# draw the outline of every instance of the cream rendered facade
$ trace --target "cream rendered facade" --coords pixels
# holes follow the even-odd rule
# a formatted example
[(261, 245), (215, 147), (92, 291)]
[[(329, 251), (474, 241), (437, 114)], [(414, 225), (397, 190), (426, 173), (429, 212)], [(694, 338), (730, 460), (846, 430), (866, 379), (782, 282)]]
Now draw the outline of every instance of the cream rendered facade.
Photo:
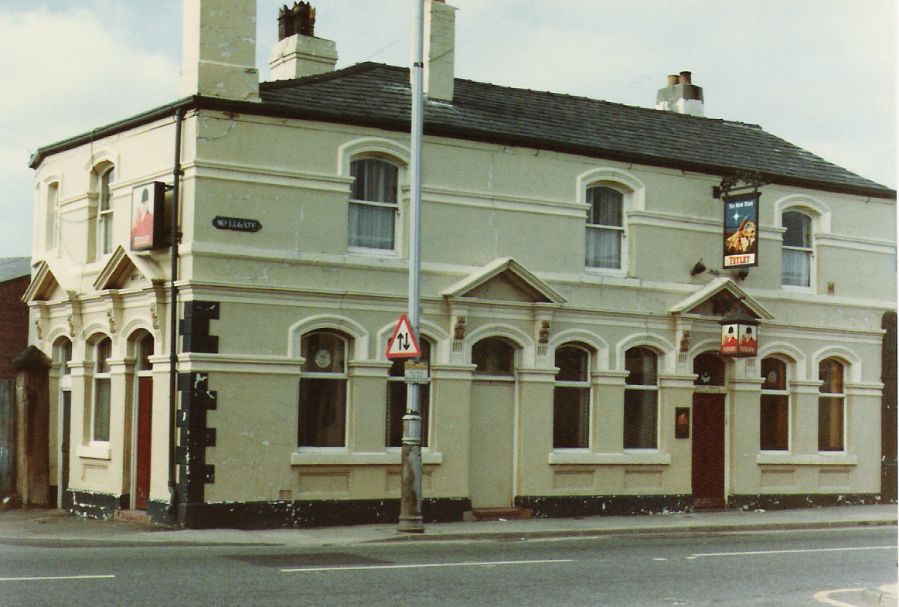
[[(471, 487), (481, 475), (499, 475), (515, 502), (549, 513), (582, 509), (592, 501), (685, 507), (691, 502), (691, 440), (674, 439), (675, 408), (693, 404), (695, 356), (719, 347), (719, 317), (693, 311), (720, 291), (746, 298), (763, 319), (759, 358), (776, 355), (789, 363), (790, 449), (763, 453), (759, 447), (760, 370), (757, 357), (726, 362), (726, 406), (725, 495), (739, 503), (775, 496), (876, 496), (880, 490), (880, 317), (895, 299), (894, 202), (770, 185), (762, 188), (760, 265), (741, 284), (725, 277), (689, 276), (692, 262), (720, 255), (720, 201), (709, 196), (716, 177), (565, 154), (432, 137), (426, 140), (423, 164), (423, 337), (432, 344), (430, 445), (423, 451), (425, 507), (450, 517), (470, 508)], [(395, 250), (384, 254), (347, 250), (349, 160), (362, 154), (388, 157), (402, 168), (408, 164), (406, 135), (365, 128), (193, 110), (184, 120), (179, 298), (220, 305), (210, 333), (219, 338), (217, 353), (180, 353), (179, 373), (203, 372), (219, 398), (206, 423), (215, 430), (214, 446), (205, 447), (205, 463), (215, 467), (193, 525), (222, 518), (229, 524), (254, 524), (221, 514), (216, 505), (287, 511), (287, 503), (349, 503), (385, 517), (399, 494), (399, 449), (384, 447), (389, 362), (384, 357), (386, 341), (405, 302), (408, 189), (402, 188)], [(63, 228), (58, 249), (46, 251), (36, 237), (37, 276), (28, 295), (35, 319), (34, 343), (53, 357), (53, 345), (66, 338), (72, 342), (69, 490), (83, 509), (128, 506), (134, 468), (135, 342), (146, 334), (154, 339), (151, 501), (162, 511), (168, 500), (168, 251), (126, 253), (131, 187), (151, 180), (170, 180), (175, 124), (168, 118), (48, 157), (37, 170), (38, 207), (47, 183), (59, 183)], [(301, 337), (320, 328), (338, 331), (348, 339), (346, 442), (342, 448), (297, 448)], [(585, 344), (590, 350), (589, 448), (553, 450), (554, 351), (566, 343)], [(626, 349), (644, 345), (658, 354), (657, 449), (625, 450), (622, 439)], [(625, 267), (619, 272), (584, 268), (585, 189), (598, 183), (623, 191), (626, 206)], [(795, 206), (815, 213), (815, 287), (791, 290), (780, 286), (781, 213)], [(818, 452), (819, 362), (832, 356), (845, 363), (845, 450)], [(90, 440), (91, 346), (102, 336), (112, 338), (109, 440)], [(92, 166), (112, 161), (115, 252), (89, 259), (97, 206), (89, 181)], [(514, 377), (486, 381), (474, 373), (472, 346), (484, 337), (501, 337), (516, 348)], [(510, 440), (512, 458), (498, 463), (481, 457), (483, 423)], [(264, 226), (254, 234), (213, 228), (214, 216), (252, 217)], [(502, 413), (473, 413), (491, 384), (501, 385), (499, 399), (510, 399)], [(58, 391), (62, 376), (56, 356), (51, 391)], [(304, 522), (302, 506), (290, 515)]]
[[(683, 439), (676, 431), (676, 415), (695, 415), (703, 394), (722, 404), (720, 499), (736, 507), (876, 501), (881, 491), (880, 447), (882, 315), (896, 309), (896, 193), (872, 195), (781, 180), (762, 186), (758, 235), (760, 264), (743, 279), (728, 271), (690, 273), (698, 259), (713, 269), (722, 249), (722, 202), (711, 195), (722, 174), (486, 140), (429, 134), (423, 148), (421, 337), (431, 345), (427, 446), (422, 451), (425, 520), (458, 520), (469, 509), (520, 507), (544, 516), (686, 509), (695, 506), (695, 470), (704, 460), (694, 424)], [(36, 159), (34, 277), (26, 298), (32, 310), (32, 342), (55, 361), (51, 371), (51, 474), (67, 508), (101, 518), (123, 508), (147, 509), (153, 519), (191, 526), (299, 526), (395, 519), (400, 505), (400, 450), (387, 438), (391, 364), (383, 354), (397, 318), (407, 305), (409, 135), (400, 130), (337, 120), (316, 120), (266, 108), (254, 91), (253, 74), (242, 68), (235, 106), (215, 101), (215, 80), (197, 96), (40, 151)], [(179, 122), (180, 146), (178, 293), (179, 343), (171, 343), (171, 250), (130, 251), (131, 189), (154, 180), (171, 184)], [(305, 337), (332, 334), (344, 343), (342, 438), (336, 446), (300, 446), (303, 382), (321, 379), (301, 346)], [(399, 169), (392, 247), (380, 249), (349, 246), (353, 161), (380, 159)], [(719, 360), (725, 371), (720, 385), (697, 385), (696, 357), (719, 351), (721, 302), (742, 309), (762, 323), (758, 357)], [(619, 268), (585, 267), (589, 191), (598, 186), (619, 193), (622, 205)], [(762, 450), (762, 365), (769, 358), (786, 368), (786, 444)], [(782, 286), (783, 218), (792, 209), (810, 219), (809, 287)], [(832, 359), (842, 367), (840, 448), (821, 450), (818, 427), (822, 396), (821, 363)], [(586, 397), (579, 446), (554, 447), (555, 399), (572, 384)], [(634, 389), (654, 394), (655, 409), (639, 448), (627, 444), (628, 393)], [(510, 373), (485, 373), (473, 351), (487, 340), (503, 344), (513, 355)], [(560, 385), (557, 353), (568, 345), (578, 348), (587, 364), (583, 381)], [(651, 383), (629, 384), (628, 354), (640, 351), (655, 361)], [(253, 232), (216, 228), (216, 216), (256, 220), (262, 228)], [(177, 349), (178, 411), (170, 409), (171, 351)], [(140, 419), (140, 398), (150, 401), (149, 421)], [(101, 176), (114, 167), (106, 197)], [(95, 420), (108, 406), (108, 428)], [(47, 225), (60, 225), (52, 240)]]

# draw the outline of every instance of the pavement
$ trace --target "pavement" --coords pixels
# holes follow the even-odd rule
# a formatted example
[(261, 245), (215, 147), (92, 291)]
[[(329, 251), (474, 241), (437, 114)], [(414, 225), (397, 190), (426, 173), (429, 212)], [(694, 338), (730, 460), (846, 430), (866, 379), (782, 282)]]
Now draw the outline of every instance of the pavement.
[[(879, 504), (768, 511), (723, 510), (632, 516), (607, 516), (572, 518), (543, 518), (426, 524), (424, 533), (398, 533), (395, 523), (307, 529), (276, 529), (254, 530), (216, 529), (205, 530), (177, 529), (149, 524), (111, 520), (101, 521), (79, 517), (59, 510), (33, 509), (0, 512), (0, 543), (104, 545), (171, 545), (342, 546), (370, 543), (440, 541), (500, 541), (537, 539), (751, 532), (756, 531), (829, 529), (865, 526), (897, 526), (897, 505)], [(895, 583), (876, 589), (869, 589), (865, 594), (866, 604), (884, 607), (899, 605), (899, 592)]]

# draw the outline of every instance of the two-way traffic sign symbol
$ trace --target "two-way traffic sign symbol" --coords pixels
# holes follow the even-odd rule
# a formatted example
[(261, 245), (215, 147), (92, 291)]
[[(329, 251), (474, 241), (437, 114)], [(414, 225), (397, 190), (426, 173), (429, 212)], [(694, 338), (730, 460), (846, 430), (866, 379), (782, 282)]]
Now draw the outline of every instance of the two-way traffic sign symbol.
[(412, 331), (408, 318), (405, 314), (401, 314), (393, 333), (387, 343), (387, 349), (385, 354), (388, 359), (415, 358), (420, 356), (421, 351)]

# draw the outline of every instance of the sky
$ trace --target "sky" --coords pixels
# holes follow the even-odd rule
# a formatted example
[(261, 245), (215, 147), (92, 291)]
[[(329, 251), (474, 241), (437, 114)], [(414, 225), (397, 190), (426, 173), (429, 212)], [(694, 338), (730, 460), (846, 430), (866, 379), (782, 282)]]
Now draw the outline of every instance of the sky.
[[(687, 70), (704, 90), (706, 116), (762, 125), (765, 130), (882, 185), (896, 188), (896, 0), (488, 0), (447, 0), (456, 8), (456, 77), (503, 85), (569, 94), (652, 108), (667, 75)], [(0, 257), (30, 256), (33, 172), (28, 166), (29, 156), (39, 148), (177, 99), (181, 48), (181, 0), (0, 0)], [(415, 0), (312, 0), (317, 10), (316, 36), (336, 41), (339, 69), (367, 60), (408, 67)], [(262, 80), (269, 80), (268, 55), (276, 40), (278, 7), (294, 0), (257, 0), (257, 65)]]

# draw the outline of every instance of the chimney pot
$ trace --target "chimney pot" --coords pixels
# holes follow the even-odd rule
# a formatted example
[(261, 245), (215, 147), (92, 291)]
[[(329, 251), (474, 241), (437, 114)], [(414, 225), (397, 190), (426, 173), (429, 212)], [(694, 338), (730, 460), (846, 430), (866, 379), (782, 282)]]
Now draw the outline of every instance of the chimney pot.
[(702, 88), (692, 84), (692, 73), (688, 71), (682, 71), (678, 74), (667, 75), (667, 87), (660, 89), (657, 94), (656, 109), (698, 116), (704, 116), (704, 100)]
[(283, 6), (280, 10), (278, 18), (279, 40), (275, 44), (270, 55), (269, 62), (272, 80), (292, 79), (334, 71), (337, 58), (336, 44), (332, 41), (314, 37), (314, 28), (316, 12), (310, 2), (295, 2), (292, 7)]
[(279, 11), (278, 21), (279, 31), (279, 41), (296, 34), (314, 37), (315, 9), (309, 2), (302, 1), (300, 2), (295, 2), (293, 6), (289, 8), (284, 4)]

